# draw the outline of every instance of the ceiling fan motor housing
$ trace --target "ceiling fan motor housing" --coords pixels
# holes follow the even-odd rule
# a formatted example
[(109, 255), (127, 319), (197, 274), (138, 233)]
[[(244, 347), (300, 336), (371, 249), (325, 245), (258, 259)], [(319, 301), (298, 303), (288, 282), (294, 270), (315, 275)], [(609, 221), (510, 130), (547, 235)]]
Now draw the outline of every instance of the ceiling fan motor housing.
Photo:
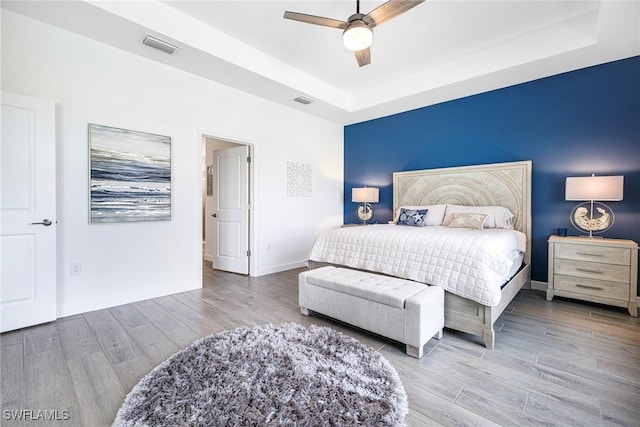
[(350, 50), (355, 51), (366, 49), (372, 44), (373, 36), (373, 32), (370, 25), (364, 20), (365, 14), (357, 13), (350, 16), (348, 20), (348, 25), (343, 33), (343, 42), (345, 47)]

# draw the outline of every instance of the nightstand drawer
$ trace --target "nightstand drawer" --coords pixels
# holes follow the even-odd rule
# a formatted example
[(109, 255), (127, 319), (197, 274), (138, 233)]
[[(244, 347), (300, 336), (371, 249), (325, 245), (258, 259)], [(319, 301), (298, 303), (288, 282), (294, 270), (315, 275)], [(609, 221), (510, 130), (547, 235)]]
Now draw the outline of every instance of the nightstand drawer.
[(567, 276), (557, 275), (554, 278), (554, 288), (559, 291), (564, 291), (577, 294), (624, 301), (629, 299), (629, 284), (612, 283), (604, 281)]
[(578, 261), (562, 259), (555, 259), (554, 274), (559, 274), (569, 276), (573, 276), (613, 282), (629, 283), (630, 279), (630, 270), (629, 266), (611, 264), (593, 263), (589, 263), (582, 261)]
[(555, 247), (555, 257), (558, 258), (601, 263), (625, 265), (630, 265), (630, 250), (625, 248), (606, 247), (574, 244), (557, 244)]

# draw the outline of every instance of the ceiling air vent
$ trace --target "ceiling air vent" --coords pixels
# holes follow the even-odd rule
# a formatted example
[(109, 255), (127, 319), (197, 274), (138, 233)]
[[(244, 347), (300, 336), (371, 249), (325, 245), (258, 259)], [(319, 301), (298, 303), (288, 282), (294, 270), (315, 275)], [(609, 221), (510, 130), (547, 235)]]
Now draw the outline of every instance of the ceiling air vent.
[(293, 100), (304, 105), (307, 105), (313, 102), (314, 101), (310, 99), (303, 96), (300, 96), (296, 98)]
[(172, 55), (180, 48), (173, 44), (163, 40), (157, 37), (147, 34), (142, 42), (143, 44), (168, 54)]

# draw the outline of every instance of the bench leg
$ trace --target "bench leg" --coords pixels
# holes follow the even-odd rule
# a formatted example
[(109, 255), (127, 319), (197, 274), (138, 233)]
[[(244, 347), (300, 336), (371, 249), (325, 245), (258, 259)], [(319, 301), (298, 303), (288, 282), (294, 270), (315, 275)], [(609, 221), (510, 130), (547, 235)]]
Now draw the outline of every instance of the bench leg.
[(309, 316), (310, 314), (310, 310), (308, 308), (300, 306), (299, 308), (302, 315)]
[(419, 347), (409, 346), (411, 345), (406, 345), (406, 354), (413, 357), (420, 359), (423, 355), (423, 346)]

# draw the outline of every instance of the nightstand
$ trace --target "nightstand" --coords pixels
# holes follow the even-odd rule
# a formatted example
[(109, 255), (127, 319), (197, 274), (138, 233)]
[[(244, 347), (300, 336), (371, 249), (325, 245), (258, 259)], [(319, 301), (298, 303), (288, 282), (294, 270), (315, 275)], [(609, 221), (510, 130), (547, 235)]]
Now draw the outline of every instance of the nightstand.
[(546, 295), (546, 300), (551, 301), (554, 295), (627, 308), (631, 316), (637, 317), (637, 276), (638, 246), (636, 242), (630, 240), (598, 238), (567, 237), (551, 236), (548, 241), (549, 258), (548, 263), (548, 285)]

